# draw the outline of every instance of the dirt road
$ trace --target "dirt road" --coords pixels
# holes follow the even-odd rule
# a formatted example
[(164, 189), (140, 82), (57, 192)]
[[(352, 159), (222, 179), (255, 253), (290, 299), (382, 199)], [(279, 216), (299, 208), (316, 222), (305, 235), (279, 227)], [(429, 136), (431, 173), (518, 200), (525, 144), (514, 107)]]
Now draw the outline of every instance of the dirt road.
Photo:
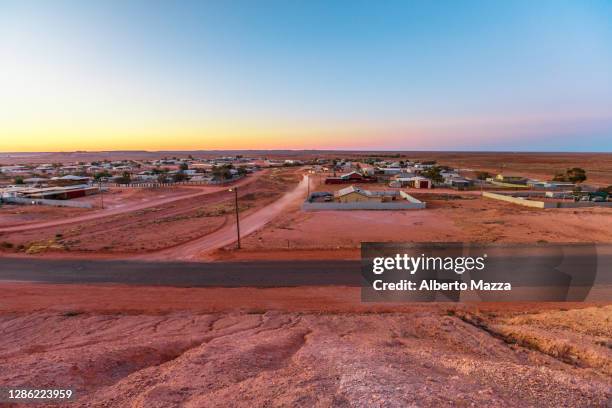
[[(173, 260), (191, 260), (198, 259), (202, 253), (214, 250), (236, 242), (237, 238), (235, 222), (223, 228), (203, 237), (178, 246), (166, 249), (153, 253), (131, 257), (129, 259), (138, 259), (154, 261)], [(246, 236), (263, 227), (288, 207), (304, 198), (306, 194), (308, 186), (306, 177), (304, 177), (296, 187), (291, 191), (282, 196), (279, 200), (245, 217), (240, 219), (240, 228), (241, 236)]]
[[(213, 187), (207, 186), (198, 188), (198, 192), (150, 200), (145, 202), (140, 202), (124, 205), (112, 207), (106, 209), (69, 218), (35, 223), (22, 225), (17, 225), (8, 227), (0, 228), (0, 233), (9, 232), (20, 232), (60, 226), (70, 224), (93, 220), (144, 209), (171, 203), (181, 200), (199, 197), (211, 194), (228, 189), (230, 186), (217, 186)], [(258, 178), (262, 174), (261, 172), (249, 177), (245, 178), (231, 185), (233, 186), (243, 186), (252, 182)]]

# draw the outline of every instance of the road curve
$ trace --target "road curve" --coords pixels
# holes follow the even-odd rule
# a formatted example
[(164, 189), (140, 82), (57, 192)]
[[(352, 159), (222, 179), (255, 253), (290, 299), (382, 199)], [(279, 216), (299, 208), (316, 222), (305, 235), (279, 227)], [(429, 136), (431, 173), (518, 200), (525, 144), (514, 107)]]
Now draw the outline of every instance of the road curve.
[[(226, 226), (212, 233), (195, 240), (180, 245), (144, 255), (137, 255), (129, 259), (135, 259), (155, 261), (174, 260), (196, 260), (199, 254), (217, 249), (236, 242), (236, 225), (232, 222)], [(244, 237), (263, 227), (293, 203), (299, 199), (303, 199), (306, 195), (308, 184), (308, 180), (305, 175), (295, 188), (276, 201), (240, 219), (240, 225), (241, 237)]]
[[(185, 199), (195, 198), (226, 190), (230, 185), (225, 186), (211, 187), (205, 190), (193, 193), (136, 203), (120, 207), (110, 208), (70, 218), (13, 226), (0, 228), (0, 233), (28, 231), (76, 223), (85, 221), (89, 221), (148, 208), (171, 203)], [(245, 178), (231, 185), (234, 186), (242, 186), (255, 180), (262, 173), (259, 173), (254, 176)]]

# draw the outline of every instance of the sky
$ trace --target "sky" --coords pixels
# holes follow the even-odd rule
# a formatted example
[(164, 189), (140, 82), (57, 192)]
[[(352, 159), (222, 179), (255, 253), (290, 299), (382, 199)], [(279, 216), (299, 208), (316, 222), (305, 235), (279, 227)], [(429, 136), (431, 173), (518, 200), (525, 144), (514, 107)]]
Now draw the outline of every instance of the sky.
[(471, 1), (250, 0), (150, 1), (61, 1), (0, 0), (0, 151), (275, 149), (580, 151), (612, 152), (612, 2), (607, 0)]

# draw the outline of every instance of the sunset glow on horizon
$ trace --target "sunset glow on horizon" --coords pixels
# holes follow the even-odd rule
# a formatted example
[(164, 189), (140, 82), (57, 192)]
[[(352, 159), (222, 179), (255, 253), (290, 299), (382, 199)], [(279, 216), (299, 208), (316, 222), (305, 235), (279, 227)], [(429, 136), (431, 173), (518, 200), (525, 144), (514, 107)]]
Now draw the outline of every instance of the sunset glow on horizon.
[(488, 2), (484, 1), (391, 1), (380, 4), (363, 1), (271, 1), (147, 2), (9, 1), (0, 4), (0, 152), (95, 150), (315, 149), (354, 150), (443, 150), (612, 151), (612, 3), (605, 1)]

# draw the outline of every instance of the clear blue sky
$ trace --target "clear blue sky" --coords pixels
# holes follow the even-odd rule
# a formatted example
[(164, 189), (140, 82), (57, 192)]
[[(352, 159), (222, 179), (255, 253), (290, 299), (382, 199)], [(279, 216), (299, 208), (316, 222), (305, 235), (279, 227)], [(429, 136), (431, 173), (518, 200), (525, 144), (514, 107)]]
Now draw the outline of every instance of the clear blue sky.
[(5, 1), (0, 2), (0, 59), (4, 72), (0, 79), (0, 151), (114, 148), (321, 148), (380, 149), (612, 151), (612, 1), (268, 1)]

